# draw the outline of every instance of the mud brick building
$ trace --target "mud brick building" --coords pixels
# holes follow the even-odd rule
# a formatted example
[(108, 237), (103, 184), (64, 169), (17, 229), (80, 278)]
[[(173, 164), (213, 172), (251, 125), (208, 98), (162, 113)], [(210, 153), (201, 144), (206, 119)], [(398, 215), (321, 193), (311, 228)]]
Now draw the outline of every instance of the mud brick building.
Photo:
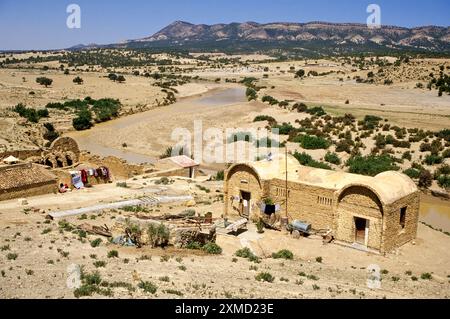
[(415, 183), (406, 175), (396, 172), (385, 172), (372, 177), (301, 166), (293, 156), (280, 154), (271, 160), (235, 164), (225, 172), (225, 216), (237, 215), (249, 218), (262, 216), (268, 213), (261, 208), (269, 201), (274, 208), (273, 215), (286, 218), (290, 221), (299, 220), (312, 224), (313, 229), (331, 229), (336, 240), (383, 253), (389, 252), (415, 238), (417, 233), (420, 195)]
[(30, 163), (20, 163), (18, 164), (4, 166), (0, 165), (0, 201), (16, 198), (34, 196), (57, 192), (57, 181), (55, 176), (42, 166)]

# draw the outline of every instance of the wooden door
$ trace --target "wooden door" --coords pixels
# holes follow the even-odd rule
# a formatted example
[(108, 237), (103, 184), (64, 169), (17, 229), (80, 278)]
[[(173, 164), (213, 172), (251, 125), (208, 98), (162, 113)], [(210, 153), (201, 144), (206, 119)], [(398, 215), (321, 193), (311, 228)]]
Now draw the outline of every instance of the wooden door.
[(360, 244), (365, 245), (366, 243), (366, 232), (367, 220), (362, 218), (359, 218), (355, 217), (355, 242)]

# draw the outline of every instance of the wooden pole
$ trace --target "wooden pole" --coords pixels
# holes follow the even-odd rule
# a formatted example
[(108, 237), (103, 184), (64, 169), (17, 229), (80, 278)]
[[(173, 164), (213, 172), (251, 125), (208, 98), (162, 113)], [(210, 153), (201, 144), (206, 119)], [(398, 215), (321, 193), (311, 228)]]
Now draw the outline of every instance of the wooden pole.
[(285, 176), (285, 189), (286, 195), (285, 193), (286, 209), (286, 218), (288, 218), (288, 172), (287, 157), (288, 153), (287, 148), (287, 144), (285, 147), (285, 171), (286, 169)]

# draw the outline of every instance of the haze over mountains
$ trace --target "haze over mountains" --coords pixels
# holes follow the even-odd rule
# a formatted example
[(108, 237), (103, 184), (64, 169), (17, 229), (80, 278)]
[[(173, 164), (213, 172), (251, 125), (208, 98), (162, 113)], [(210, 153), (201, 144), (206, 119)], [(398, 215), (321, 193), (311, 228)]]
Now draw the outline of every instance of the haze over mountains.
[(419, 50), (436, 52), (441, 51), (450, 52), (450, 27), (430, 26), (411, 28), (392, 26), (383, 26), (377, 29), (369, 29), (366, 24), (313, 22), (305, 23), (273, 23), (261, 24), (253, 22), (207, 25), (203, 24), (197, 25), (181, 21), (177, 21), (148, 37), (127, 41), (123, 43), (110, 45), (117, 47), (148, 48), (161, 47), (212, 48), (227, 47), (231, 42), (237, 50), (252, 47), (274, 49), (278, 46), (297, 47), (303, 46), (306, 50), (329, 50), (331, 46), (338, 51), (379, 50), (383, 49), (406, 50)]

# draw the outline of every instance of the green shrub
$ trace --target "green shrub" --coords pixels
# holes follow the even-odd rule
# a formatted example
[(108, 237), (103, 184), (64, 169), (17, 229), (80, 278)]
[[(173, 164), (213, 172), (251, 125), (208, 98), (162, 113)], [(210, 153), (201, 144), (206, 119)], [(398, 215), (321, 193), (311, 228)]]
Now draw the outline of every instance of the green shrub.
[(431, 155), (427, 155), (424, 161), (425, 161), (426, 164), (432, 166), (430, 165), (441, 164), (443, 162), (443, 158), (441, 156), (433, 154), (429, 154)]
[(450, 188), (450, 175), (439, 175), (437, 179), (438, 184), (443, 188), (448, 189)]
[(266, 272), (262, 272), (255, 276), (255, 279), (258, 281), (262, 281), (271, 283), (276, 279), (271, 274)]
[(370, 115), (366, 115), (364, 119), (361, 124), (362, 124), (362, 129), (365, 130), (372, 130), (376, 128), (381, 120), (383, 119), (381, 118), (376, 116)]
[(82, 286), (74, 290), (74, 297), (78, 298), (86, 296), (91, 296), (95, 293), (106, 296), (111, 296), (113, 295), (112, 291), (108, 288), (109, 289), (104, 289), (99, 286), (104, 284), (99, 273), (95, 272), (91, 274), (86, 274), (82, 272), (81, 278), (82, 282)]
[(16, 260), (18, 256), (18, 254), (16, 253), (8, 253), (7, 255), (7, 259), (10, 260)]
[(97, 268), (104, 267), (106, 266), (106, 262), (104, 261), (96, 261), (92, 264)]
[(442, 157), (448, 159), (446, 158), (450, 158), (450, 148), (448, 148), (444, 150), (442, 154)]
[(322, 107), (312, 107), (314, 108), (307, 109), (305, 112), (312, 115), (319, 116), (319, 117), (323, 116), (327, 114)]
[(302, 147), (302, 148), (307, 149), (313, 150), (320, 149), (328, 149), (330, 145), (329, 141), (321, 137), (319, 137), (311, 135), (298, 135), (294, 140), (294, 142), (299, 142)]
[(162, 223), (157, 226), (153, 224), (148, 225), (147, 234), (149, 238), (150, 243), (152, 247), (165, 247), (168, 245), (170, 234), (169, 229)]
[(342, 139), (344, 140), (340, 140), (336, 145), (336, 152), (340, 153), (341, 152), (345, 152), (349, 154), (351, 153), (351, 149), (352, 143), (351, 144), (349, 140)]
[(143, 290), (147, 293), (155, 294), (157, 290), (157, 286), (154, 284), (150, 282), (146, 281), (141, 281), (138, 285), (139, 288)]
[(421, 275), (421, 279), (426, 280), (431, 280), (432, 278), (432, 274), (428, 273), (422, 273)]
[(100, 273), (96, 271), (97, 272), (95, 272), (91, 274), (83, 274), (82, 279), (84, 281), (88, 284), (91, 285), (99, 285), (101, 282), (101, 278)]
[(294, 257), (293, 253), (291, 251), (284, 249), (277, 252), (278, 253), (273, 253), (272, 256), (272, 258), (277, 259), (281, 259), (292, 260)]
[(236, 251), (235, 254), (238, 257), (248, 259), (248, 260), (259, 264), (260, 260), (257, 256), (253, 254), (249, 248), (245, 247)]
[(261, 234), (264, 233), (265, 224), (264, 223), (262, 219), (260, 218), (256, 224), (257, 229), (257, 233)]
[(256, 116), (253, 121), (254, 122), (268, 121), (269, 123), (269, 125), (274, 125), (278, 122), (272, 116), (264, 115), (259, 115), (261, 116)]
[(108, 252), (107, 255), (108, 258), (118, 258), (119, 256), (119, 254), (117, 250), (112, 250)]
[(209, 254), (213, 254), (217, 255), (222, 253), (222, 248), (215, 243), (214, 242), (210, 242), (206, 244), (201, 249)]
[(91, 246), (92, 247), (94, 248), (99, 246), (102, 242), (102, 239), (100, 238), (98, 238), (90, 242)]
[(412, 168), (410, 168), (402, 172), (406, 175), (413, 179), (418, 179), (420, 175), (420, 171), (416, 169)]
[(162, 276), (164, 277), (160, 277), (159, 280), (165, 282), (169, 282), (170, 280), (171, 279), (167, 276)]
[(297, 103), (293, 105), (293, 110), (297, 110), (299, 113), (306, 112), (308, 109), (307, 105), (303, 103)]
[(279, 101), (271, 96), (270, 96), (267, 95), (262, 97), (262, 101), (263, 103), (267, 102), (271, 105), (274, 105), (279, 104)]
[(358, 155), (353, 157), (348, 160), (346, 164), (349, 168), (350, 173), (352, 173), (371, 176), (375, 176), (383, 172), (388, 171), (396, 171), (400, 169), (394, 163), (393, 159), (388, 155), (383, 155), (379, 156), (375, 155), (371, 155), (363, 157)]
[(328, 165), (324, 163), (313, 160), (311, 156), (309, 154), (305, 153), (301, 153), (295, 152), (293, 155), (299, 162), (302, 165), (311, 167), (324, 169), (331, 170), (331, 167)]
[(339, 165), (341, 164), (341, 160), (337, 154), (335, 153), (328, 152), (325, 156), (324, 158), (326, 162), (328, 162), (332, 164)]
[(250, 87), (249, 86), (246, 90), (246, 94), (248, 101), (257, 100), (257, 94), (256, 90)]
[(306, 278), (310, 280), (316, 281), (320, 280), (318, 279), (320, 278), (314, 275), (307, 275)]
[(218, 171), (216, 175), (215, 180), (219, 181), (223, 181), (224, 179), (224, 171), (222, 170), (220, 171)]
[(291, 124), (287, 123), (284, 123), (280, 125), (273, 125), (272, 128), (274, 130), (278, 130), (278, 133), (281, 135), (288, 135), (292, 132), (296, 131), (296, 130)]

